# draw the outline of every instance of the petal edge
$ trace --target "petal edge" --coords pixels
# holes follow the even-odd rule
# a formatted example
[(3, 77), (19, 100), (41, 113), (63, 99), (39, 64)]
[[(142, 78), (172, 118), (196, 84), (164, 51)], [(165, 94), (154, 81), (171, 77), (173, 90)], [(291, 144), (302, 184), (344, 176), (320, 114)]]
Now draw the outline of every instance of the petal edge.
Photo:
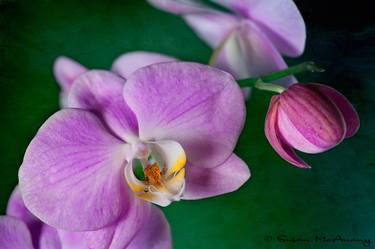
[(269, 142), (274, 149), (283, 159), (296, 166), (302, 168), (312, 168), (299, 157), (289, 145), (284, 142), (278, 130), (277, 123), (277, 117), (279, 102), (279, 96), (273, 96), (271, 99), (269, 109), (266, 117), (265, 126), (265, 134)]

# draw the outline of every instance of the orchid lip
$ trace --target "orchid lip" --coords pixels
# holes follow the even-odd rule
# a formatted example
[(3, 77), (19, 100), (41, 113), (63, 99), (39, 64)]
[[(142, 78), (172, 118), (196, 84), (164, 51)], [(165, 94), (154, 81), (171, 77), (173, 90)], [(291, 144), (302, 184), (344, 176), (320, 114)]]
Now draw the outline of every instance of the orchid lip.
[[(185, 185), (185, 173), (186, 155), (181, 145), (175, 141), (169, 140), (161, 140), (163, 141), (151, 142), (142, 142), (132, 145), (132, 147), (135, 151), (133, 153), (133, 158), (128, 159), (128, 164), (126, 165), (124, 170), (125, 178), (130, 188), (138, 198), (154, 203), (161, 206), (167, 206), (173, 201), (177, 201), (181, 198)], [(137, 164), (142, 168), (143, 177), (141, 178), (136, 176), (135, 172)]]

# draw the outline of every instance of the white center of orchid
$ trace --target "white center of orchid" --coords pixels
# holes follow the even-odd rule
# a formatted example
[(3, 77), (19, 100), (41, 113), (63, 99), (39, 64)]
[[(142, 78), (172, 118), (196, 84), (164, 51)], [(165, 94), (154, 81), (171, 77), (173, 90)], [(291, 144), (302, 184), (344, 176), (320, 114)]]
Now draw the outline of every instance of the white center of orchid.
[[(138, 198), (155, 203), (161, 206), (167, 206), (173, 201), (179, 200), (183, 192), (185, 184), (185, 173), (186, 155), (181, 145), (175, 141), (169, 140), (160, 140), (162, 141), (150, 142), (139, 142), (135, 144), (132, 144), (132, 157), (128, 159), (128, 164), (125, 168), (125, 177), (129, 186)], [(136, 176), (137, 169), (140, 169), (141, 176)]]

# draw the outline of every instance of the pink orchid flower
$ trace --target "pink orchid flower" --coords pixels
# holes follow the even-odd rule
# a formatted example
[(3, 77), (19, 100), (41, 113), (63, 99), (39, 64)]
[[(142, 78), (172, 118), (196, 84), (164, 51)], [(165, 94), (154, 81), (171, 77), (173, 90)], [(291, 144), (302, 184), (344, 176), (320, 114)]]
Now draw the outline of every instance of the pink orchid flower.
[(277, 153), (285, 160), (298, 167), (307, 168), (311, 167), (299, 157), (295, 154), (294, 149), (307, 153), (318, 153), (326, 151), (336, 146), (345, 138), (353, 136), (359, 128), (360, 122), (357, 112), (347, 99), (340, 93), (334, 89), (325, 85), (313, 83), (307, 84), (302, 84), (298, 83), (291, 86), (280, 94), (272, 97), (265, 123), (265, 133), (268, 140)]
[[(214, 68), (195, 63), (179, 62), (164, 62), (141, 68), (121, 77), (111, 72), (100, 70), (92, 70), (79, 75), (67, 88), (66, 109), (59, 111), (47, 120), (29, 145), (19, 172), (20, 187), (26, 207), (46, 224), (61, 229), (80, 231), (95, 230), (110, 227), (119, 222), (128, 229), (135, 229), (145, 222), (142, 231), (151, 229), (156, 225), (145, 210), (151, 210), (150, 203), (165, 206), (178, 199), (198, 199), (222, 194), (236, 190), (248, 180), (250, 173), (246, 164), (232, 152), (244, 123), (245, 107), (240, 88), (230, 74)], [(143, 179), (134, 173), (139, 164), (144, 174)], [(114, 66), (116, 73), (124, 72)]]
[[(147, 210), (143, 210), (147, 217), (138, 221), (139, 216), (133, 215), (133, 218), (127, 219), (129, 215), (123, 216), (115, 223), (108, 227), (96, 231), (76, 232), (67, 231), (56, 229), (44, 223), (32, 214), (25, 206), (20, 192), (17, 186), (12, 194), (8, 203), (7, 212), (7, 216), (0, 216), (0, 248), (9, 249), (60, 249), (64, 248), (71, 249), (85, 249), (89, 248), (96, 249), (123, 249), (152, 248), (156, 249), (163, 248), (171, 248), (171, 241), (169, 227), (162, 212), (154, 207)], [(129, 213), (136, 212), (139, 214), (139, 208), (132, 206), (127, 212)]]
[[(197, 0), (148, 0), (152, 5), (162, 10), (181, 15), (187, 23), (197, 34), (204, 41), (215, 50), (216, 58), (211, 65), (215, 65), (220, 68), (233, 74), (236, 79), (240, 79), (267, 74), (276, 71), (287, 68), (281, 54), (293, 57), (303, 54), (306, 37), (306, 31), (304, 21), (298, 9), (292, 0), (212, 0), (212, 2), (219, 4), (228, 9), (229, 13), (213, 9), (201, 3)], [(285, 86), (296, 82), (295, 77), (287, 77), (278, 81)]]

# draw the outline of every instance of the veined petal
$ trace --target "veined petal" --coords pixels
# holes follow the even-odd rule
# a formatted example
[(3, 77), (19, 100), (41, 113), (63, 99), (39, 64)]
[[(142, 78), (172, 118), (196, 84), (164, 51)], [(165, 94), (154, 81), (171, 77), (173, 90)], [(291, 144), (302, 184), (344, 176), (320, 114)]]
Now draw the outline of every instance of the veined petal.
[(291, 0), (266, 0), (268, 1), (260, 0), (212, 0), (225, 6), (257, 23), (279, 51), (284, 54), (290, 56), (297, 56), (303, 53), (306, 39), (306, 27), (302, 16), (294, 2)]
[(149, 215), (145, 221), (144, 225), (139, 231), (130, 243), (126, 249), (138, 249), (142, 248), (153, 249), (168, 249), (172, 248), (170, 228), (168, 222), (165, 217), (161, 210), (153, 206), (152, 205)]
[[(279, 130), (287, 142), (296, 149), (308, 153), (315, 153), (325, 151), (335, 146), (344, 139), (346, 132), (346, 126), (342, 114), (330, 100), (315, 90), (310, 88), (306, 85), (302, 84), (295, 84), (282, 93), (280, 97), (279, 117), (288, 117), (280, 119), (278, 124)], [(293, 126), (292, 132), (289, 132), (291, 128), (291, 123)], [(300, 138), (304, 138), (302, 141)]]
[(53, 67), (53, 71), (56, 79), (62, 89), (60, 96), (60, 100), (61, 106), (66, 107), (67, 105), (67, 97), (69, 90), (72, 85), (73, 82), (78, 76), (87, 71), (87, 69), (83, 66), (73, 60), (69, 58), (64, 56), (61, 56), (56, 59)]
[(124, 88), (124, 97), (129, 106), (134, 112), (137, 118), (139, 126), (139, 135), (142, 141), (172, 140), (177, 141), (184, 149), (189, 162), (205, 167), (214, 167), (224, 161), (232, 152), (244, 123), (245, 111), (244, 101), (241, 90), (230, 74), (214, 68), (196, 63), (178, 62), (171, 62), (152, 65), (138, 70), (130, 76)]
[(310, 168), (310, 166), (301, 159), (287, 143), (283, 139), (279, 131), (277, 124), (278, 115), (279, 101), (280, 96), (272, 96), (271, 100), (265, 123), (265, 134), (269, 142), (276, 152), (285, 160), (294, 165), (298, 167), (305, 168)]
[(40, 222), (33, 214), (31, 214), (24, 204), (19, 187), (20, 186), (16, 186), (16, 187), (13, 191), (8, 202), (6, 214), (17, 218), (23, 221), (27, 224), (27, 226), (31, 228), (31, 232), (35, 231), (41, 229), (39, 228), (32, 229), (34, 225), (38, 226)]
[(138, 233), (142, 233), (142, 227), (148, 225), (150, 221), (149, 216), (151, 204), (138, 199), (134, 199), (129, 206), (128, 210), (124, 212), (114, 224), (95, 231), (79, 232), (73, 232), (61, 230), (59, 232), (64, 248), (75, 249), (85, 249), (89, 248), (102, 249), (125, 249)]
[(33, 245), (39, 245), (39, 239), (41, 234), (42, 226), (43, 228), (43, 223), (30, 212), (26, 207), (23, 201), (19, 187), (20, 186), (16, 186), (12, 193), (8, 202), (6, 214), (13, 217), (17, 218), (21, 220), (26, 224), (29, 229), (33, 243)]
[(311, 153), (311, 154), (323, 152), (323, 151), (327, 150), (327, 147), (322, 147), (317, 145), (310, 141), (306, 138), (304, 136), (296, 127), (292, 122), (284, 110), (280, 109), (278, 111), (278, 120), (277, 124), (280, 134), (281, 134), (287, 139), (285, 139), (290, 146), (306, 153)]
[[(260, 30), (256, 24), (248, 21), (244, 21), (239, 28), (232, 33), (225, 44), (218, 58), (217, 65), (220, 68), (233, 74), (236, 79), (241, 79), (254, 76), (259, 76), (287, 68), (287, 66), (281, 55), (270, 41)], [(276, 82), (284, 86), (288, 86), (296, 81), (294, 77), (289, 76), (277, 81)]]
[(112, 71), (126, 79), (135, 71), (140, 68), (146, 66), (158, 63), (174, 61), (178, 61), (176, 58), (157, 53), (141, 51), (132, 52), (126, 53), (120, 56), (114, 61), (111, 71)]
[(211, 11), (209, 10), (211, 9), (204, 5), (199, 3), (195, 0), (147, 0), (148, 2), (156, 8), (169, 12), (176, 14), (185, 14), (204, 11)]
[(122, 94), (122, 91), (125, 80), (108, 71), (98, 70), (91, 70), (76, 79), (68, 97), (68, 103), (70, 108), (79, 108), (92, 111), (103, 117), (106, 122), (106, 125), (119, 137), (128, 142), (137, 140), (138, 128), (137, 121), (133, 113), (124, 101)]
[(22, 221), (16, 218), (8, 216), (0, 216), (0, 248), (9, 249), (34, 249), (32, 242), (30, 233), (25, 223)]
[(360, 122), (358, 114), (352, 105), (348, 100), (346, 97), (336, 90), (328, 86), (320, 84), (315, 83), (311, 83), (305, 86), (310, 86), (314, 88), (329, 98), (332, 102), (339, 109), (343, 116), (345, 121), (347, 130), (346, 131), (346, 138), (348, 138), (354, 135), (358, 130), (360, 126)]
[(237, 190), (240, 187), (250, 178), (250, 172), (248, 166), (238, 157), (233, 153), (224, 163), (213, 168), (207, 168), (197, 167), (193, 165), (189, 165), (187, 169), (186, 184), (182, 199), (198, 199), (210, 197), (227, 193)]
[(131, 197), (125, 191), (125, 181), (122, 173), (126, 150), (125, 144), (108, 133), (99, 119), (93, 114), (87, 111), (75, 109), (66, 109), (58, 112), (49, 118), (41, 128), (28, 147), (19, 174), (20, 187), (26, 207), (36, 216), (46, 223), (57, 228), (75, 230), (92, 230), (101, 228), (115, 221), (128, 205)]
[[(41, 231), (39, 241), (39, 248), (37, 249), (62, 249), (63, 247), (62, 243), (61, 243), (59, 235), (57, 230), (56, 229), (44, 224), (41, 229)], [(72, 249), (74, 248), (70, 248), (68, 249)]]

